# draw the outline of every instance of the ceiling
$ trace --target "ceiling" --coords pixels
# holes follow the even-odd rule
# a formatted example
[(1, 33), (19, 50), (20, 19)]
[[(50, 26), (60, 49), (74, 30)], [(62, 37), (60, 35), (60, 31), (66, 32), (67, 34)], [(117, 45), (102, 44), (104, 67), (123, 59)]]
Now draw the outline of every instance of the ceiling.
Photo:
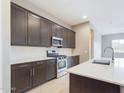
[(124, 0), (27, 0), (32, 3), (38, 7), (41, 8), (47, 12), (60, 19), (68, 24), (73, 25), (75, 25), (83, 22), (87, 20), (88, 19), (83, 19), (83, 16), (87, 16), (90, 21), (101, 34), (105, 34), (120, 33), (124, 33)]

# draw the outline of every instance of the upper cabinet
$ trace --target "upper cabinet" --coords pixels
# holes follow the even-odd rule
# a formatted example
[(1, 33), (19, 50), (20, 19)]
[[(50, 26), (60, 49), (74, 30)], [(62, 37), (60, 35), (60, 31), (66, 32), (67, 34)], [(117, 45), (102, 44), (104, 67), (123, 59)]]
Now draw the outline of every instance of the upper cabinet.
[(63, 48), (68, 48), (68, 37), (67, 33), (68, 33), (66, 29), (64, 28), (63, 27), (61, 31), (62, 31), (63, 44)]
[(68, 29), (64, 29), (63, 32), (63, 37), (64, 43), (63, 48), (75, 48), (75, 32)]
[(62, 28), (62, 27), (54, 23), (52, 23), (52, 36), (62, 38), (62, 30), (61, 32)]
[(13, 3), (11, 6), (11, 44), (14, 45), (26, 45), (27, 43), (27, 11), (24, 10), (24, 9), (14, 5)]
[(40, 17), (35, 15), (31, 13), (28, 13), (28, 45), (33, 46), (40, 46), (41, 44), (41, 38), (40, 34), (41, 28)]
[(70, 41), (69, 45), (70, 43), (69, 47), (74, 48), (75, 48), (75, 38), (76, 40), (75, 36), (75, 32), (71, 31), (70, 30), (68, 34), (69, 36)]
[(52, 37), (64, 38), (63, 39), (63, 48), (75, 48), (75, 32), (72, 31), (51, 21), (36, 14), (15, 4), (12, 3), (11, 6), (11, 45), (15, 45), (32, 46), (36, 46), (47, 47), (51, 47), (52, 45)]
[(51, 33), (52, 27), (52, 23), (46, 19), (42, 18), (41, 19), (41, 45), (45, 47), (50, 47), (51, 45), (51, 37), (52, 39)]

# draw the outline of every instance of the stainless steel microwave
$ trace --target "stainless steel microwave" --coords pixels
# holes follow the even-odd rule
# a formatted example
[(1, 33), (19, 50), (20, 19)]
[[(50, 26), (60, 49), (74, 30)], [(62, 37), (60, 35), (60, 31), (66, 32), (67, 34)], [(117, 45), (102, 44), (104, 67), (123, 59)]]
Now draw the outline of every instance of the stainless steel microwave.
[(63, 38), (53, 37), (52, 38), (52, 46), (55, 47), (62, 47), (63, 45)]

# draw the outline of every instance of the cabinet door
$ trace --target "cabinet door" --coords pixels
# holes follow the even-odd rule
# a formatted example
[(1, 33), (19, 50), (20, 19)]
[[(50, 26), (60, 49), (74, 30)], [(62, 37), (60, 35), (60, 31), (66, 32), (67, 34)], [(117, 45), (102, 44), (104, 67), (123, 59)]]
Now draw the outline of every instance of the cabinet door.
[(31, 88), (31, 84), (32, 80), (31, 76), (32, 70), (31, 71), (32, 68), (27, 65), (21, 65), (17, 68), (19, 69), (13, 70), (12, 69), (11, 76), (11, 87), (12, 93), (25, 93), (23, 92)]
[(70, 30), (66, 30), (68, 31), (67, 34), (68, 35), (67, 42), (68, 42), (67, 45), (68, 48), (75, 48), (75, 32), (74, 32)]
[(67, 58), (67, 68), (69, 68), (75, 66), (79, 64), (79, 56), (71, 56)]
[(31, 13), (28, 13), (28, 45), (33, 46), (40, 46), (41, 44), (40, 31), (41, 30), (40, 17), (37, 16)]
[(57, 74), (57, 69), (56, 60), (52, 59), (54, 60), (48, 60), (47, 63), (47, 80), (49, 80), (55, 78)]
[(72, 56), (72, 66), (75, 66), (79, 64), (79, 56)]
[(40, 62), (36, 62), (33, 68), (33, 86), (36, 86), (44, 83), (45, 81), (46, 83), (46, 62), (44, 61)]
[(46, 47), (50, 47), (51, 45), (52, 38), (51, 33), (52, 27), (51, 22), (45, 19), (41, 18), (41, 45)]
[(73, 59), (71, 56), (67, 58), (67, 68), (68, 68), (72, 67)]
[(62, 32), (63, 44), (63, 48), (67, 48), (68, 44), (67, 37), (68, 39), (67, 35), (68, 37), (66, 29), (64, 28), (63, 27)]
[(71, 35), (71, 31), (69, 30), (67, 30), (67, 36), (68, 34), (67, 39), (67, 48), (71, 48), (71, 40), (72, 42), (71, 38), (72, 39)]
[(75, 56), (75, 65), (78, 65), (79, 64), (80, 56), (78, 55), (79, 56)]
[(61, 36), (62, 32), (62, 30), (61, 32), (62, 27), (54, 23), (52, 23), (52, 36), (62, 38), (62, 34)]
[(13, 4), (11, 6), (11, 45), (26, 45), (27, 35), (27, 12), (23, 9)]
[(72, 31), (70, 32), (71, 36), (71, 48), (75, 48), (75, 38), (76, 40), (75, 36), (75, 32)]

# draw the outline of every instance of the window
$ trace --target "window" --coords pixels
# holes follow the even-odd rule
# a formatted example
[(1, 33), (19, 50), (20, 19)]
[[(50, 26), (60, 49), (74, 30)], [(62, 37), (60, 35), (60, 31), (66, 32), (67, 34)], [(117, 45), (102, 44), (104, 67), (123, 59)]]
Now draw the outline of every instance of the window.
[(120, 39), (118, 40), (112, 40), (112, 46), (115, 52), (118, 53), (124, 53), (124, 39)]

